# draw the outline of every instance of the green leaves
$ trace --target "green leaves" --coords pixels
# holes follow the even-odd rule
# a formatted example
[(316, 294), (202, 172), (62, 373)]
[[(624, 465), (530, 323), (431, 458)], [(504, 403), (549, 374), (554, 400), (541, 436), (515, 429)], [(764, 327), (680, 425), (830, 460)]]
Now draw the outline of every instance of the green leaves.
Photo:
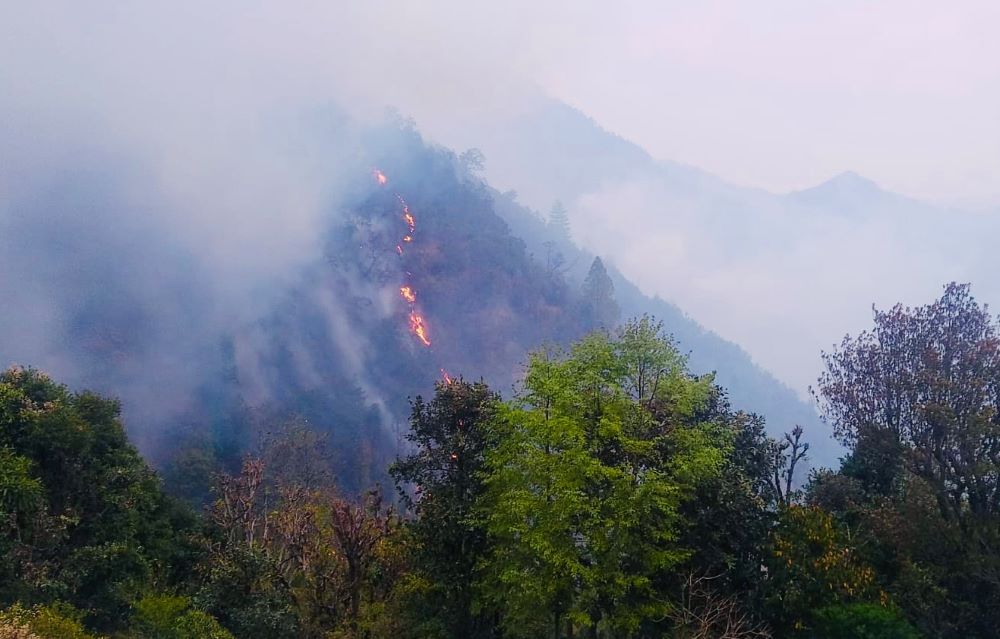
[(531, 357), (521, 394), (501, 410), (495, 425), (496, 445), (486, 451), (484, 482), (487, 489), (477, 509), (490, 537), (490, 552), (480, 566), (483, 595), (501, 609), (506, 630), (510, 636), (537, 636), (564, 620), (577, 627), (601, 627), (624, 637), (665, 616), (669, 598), (661, 589), (671, 570), (689, 555), (676, 541), (681, 524), (677, 509), (701, 482), (718, 475), (731, 445), (711, 422), (699, 422), (694, 416), (713, 397), (710, 381), (690, 377), (684, 369), (684, 361), (653, 321), (644, 318), (625, 325), (615, 337), (595, 332), (574, 345), (569, 352), (541, 351)]
[(184, 596), (146, 596), (134, 605), (133, 628), (140, 639), (233, 639), (233, 635), (223, 628), (214, 617), (191, 607), (191, 601)]
[(179, 558), (184, 535), (175, 527), (182, 519), (163, 493), (157, 479), (127, 439), (119, 417), (119, 403), (88, 393), (74, 394), (35, 370), (12, 369), (0, 374), (0, 516), (0, 542), (10, 559), (0, 571), (0, 597), (47, 601), (61, 597), (88, 613), (88, 622), (108, 629), (123, 625), (131, 600), (156, 576), (158, 567), (184, 568)]

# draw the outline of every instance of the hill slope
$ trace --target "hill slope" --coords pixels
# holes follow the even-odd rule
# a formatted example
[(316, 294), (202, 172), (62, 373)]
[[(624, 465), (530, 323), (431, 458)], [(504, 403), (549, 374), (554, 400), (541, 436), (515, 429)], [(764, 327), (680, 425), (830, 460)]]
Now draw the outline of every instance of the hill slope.
[[(5, 252), (16, 275), (3, 283), (6, 295), (17, 303), (0, 334), (0, 360), (43, 365), (76, 384), (123, 396), (128, 424), (145, 452), (185, 481), (228, 464), (290, 418), (304, 420), (330, 436), (330, 453), (342, 487), (354, 491), (381, 479), (387, 461), (398, 452), (411, 396), (426, 392), (444, 375), (483, 378), (508, 395), (530, 350), (546, 343), (567, 343), (594, 327), (582, 319), (580, 280), (592, 257), (562, 240), (556, 250), (568, 255), (572, 268), (555, 267), (540, 252), (552, 233), (535, 214), (491, 189), (477, 174), (477, 160), (428, 145), (410, 125), (396, 124), (353, 137), (362, 151), (344, 178), (352, 187), (330, 207), (322, 221), (315, 254), (307, 254), (278, 291), (258, 299), (252, 313), (232, 314), (204, 275), (202, 257), (155, 222), (170, 216), (135, 216), (142, 209), (131, 188), (122, 188), (115, 165), (98, 174), (72, 165), (51, 180), (62, 186), (7, 203)], [(670, 303), (644, 297), (617, 272), (612, 272), (624, 315), (654, 313), (691, 353), (695, 370), (718, 370), (737, 407), (763, 412), (779, 431), (811, 416), (792, 394), (756, 367), (737, 348), (705, 332)], [(46, 323), (35, 322), (29, 299), (45, 301)]]

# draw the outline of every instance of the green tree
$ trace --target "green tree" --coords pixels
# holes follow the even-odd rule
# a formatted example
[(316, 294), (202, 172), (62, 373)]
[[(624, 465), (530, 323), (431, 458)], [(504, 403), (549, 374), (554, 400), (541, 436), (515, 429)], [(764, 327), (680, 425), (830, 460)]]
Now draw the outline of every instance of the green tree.
[(170, 582), (191, 568), (195, 551), (187, 539), (195, 524), (192, 514), (164, 495), (158, 479), (127, 440), (118, 403), (87, 392), (75, 394), (35, 370), (14, 368), (0, 375), (0, 479), (7, 487), (0, 508), (14, 513), (4, 524), (4, 543), (14, 543), (10, 573), (1, 571), (0, 597), (35, 602), (67, 601), (85, 612), (87, 621), (104, 630), (125, 625), (131, 600), (154, 580)]
[(479, 508), (491, 537), (491, 551), (483, 565), (482, 583), (488, 598), (503, 611), (504, 627), (510, 636), (564, 636), (580, 628), (622, 636), (645, 636), (666, 614), (670, 604), (662, 586), (688, 553), (676, 540), (681, 526), (678, 509), (699, 483), (719, 474), (725, 454), (712, 434), (714, 426), (693, 418), (711, 397), (711, 383), (687, 376), (682, 360), (652, 321), (645, 319), (627, 324), (613, 339), (599, 332), (575, 344), (568, 354), (541, 351), (531, 357), (521, 394), (502, 409), (497, 425), (497, 445), (486, 454), (486, 493)]
[(216, 619), (201, 611), (192, 608), (191, 600), (185, 597), (160, 595), (144, 597), (134, 605), (135, 612), (132, 624), (135, 633), (139, 639), (233, 639), (233, 635), (223, 628)]
[(417, 396), (412, 405), (408, 440), (414, 444), (415, 452), (391, 465), (390, 472), (396, 480), (402, 500), (415, 516), (409, 525), (415, 546), (414, 567), (429, 586), (425, 592), (427, 608), (451, 636), (473, 638), (493, 636), (494, 630), (493, 615), (486, 611), (473, 612), (475, 568), (486, 552), (486, 530), (472, 517), (474, 507), (483, 492), (481, 474), (486, 453), (490, 444), (490, 431), (500, 399), (483, 382), (473, 383), (456, 380), (437, 384), (434, 398), (429, 403)]

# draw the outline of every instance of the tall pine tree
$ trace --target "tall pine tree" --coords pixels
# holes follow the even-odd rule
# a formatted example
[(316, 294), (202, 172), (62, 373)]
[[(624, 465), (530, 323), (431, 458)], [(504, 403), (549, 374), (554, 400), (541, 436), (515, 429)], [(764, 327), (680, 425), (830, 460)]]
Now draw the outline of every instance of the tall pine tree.
[(582, 289), (582, 303), (581, 314), (585, 325), (589, 330), (600, 329), (611, 330), (616, 326), (620, 318), (620, 309), (614, 297), (614, 286), (600, 258), (596, 256), (584, 281)]

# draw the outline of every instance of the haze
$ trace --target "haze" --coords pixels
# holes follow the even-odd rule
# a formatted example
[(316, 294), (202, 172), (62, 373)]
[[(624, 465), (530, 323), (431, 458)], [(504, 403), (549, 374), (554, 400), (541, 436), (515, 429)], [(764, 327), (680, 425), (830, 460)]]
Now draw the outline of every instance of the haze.
[[(331, 188), (321, 183), (360, 155), (348, 144), (332, 159), (308, 139), (288, 138), (283, 123), (334, 105), (363, 120), (376, 121), (391, 106), (431, 138), (453, 148), (481, 147), (490, 180), (544, 213), (557, 197), (569, 207), (574, 239), (618, 265), (647, 292), (674, 301), (697, 320), (747, 349), (755, 359), (802, 393), (819, 369), (818, 351), (867, 325), (871, 303), (924, 302), (948, 279), (971, 280), (986, 301), (1000, 300), (989, 280), (995, 269), (987, 244), (1000, 203), (1000, 105), (1000, 7), (991, 2), (789, 2), (607, 3), (327, 3), (6, 3), (0, 14), (0, 98), (5, 164), (0, 184), (8, 195), (23, 187), (31, 166), (48, 166), (73, 153), (111, 154), (127, 165), (148, 167), (150, 181), (186, 213), (157, 229), (195, 247), (221, 290), (238, 290), (238, 300), (249, 301), (265, 279), (279, 278), (313, 247), (321, 199)], [(505, 132), (554, 101), (567, 103), (594, 119), (594, 124), (647, 150), (654, 162), (674, 162), (704, 170), (699, 193), (681, 198), (658, 176), (610, 176), (579, 185), (551, 179), (537, 154), (558, 161), (559, 152), (539, 144), (514, 147)], [(802, 219), (801, 209), (769, 201), (770, 195), (814, 186), (848, 169), (886, 190), (946, 207), (921, 210), (916, 229), (906, 206), (865, 200), (867, 186), (845, 206)], [(931, 225), (956, 214), (964, 220), (942, 238)]]

